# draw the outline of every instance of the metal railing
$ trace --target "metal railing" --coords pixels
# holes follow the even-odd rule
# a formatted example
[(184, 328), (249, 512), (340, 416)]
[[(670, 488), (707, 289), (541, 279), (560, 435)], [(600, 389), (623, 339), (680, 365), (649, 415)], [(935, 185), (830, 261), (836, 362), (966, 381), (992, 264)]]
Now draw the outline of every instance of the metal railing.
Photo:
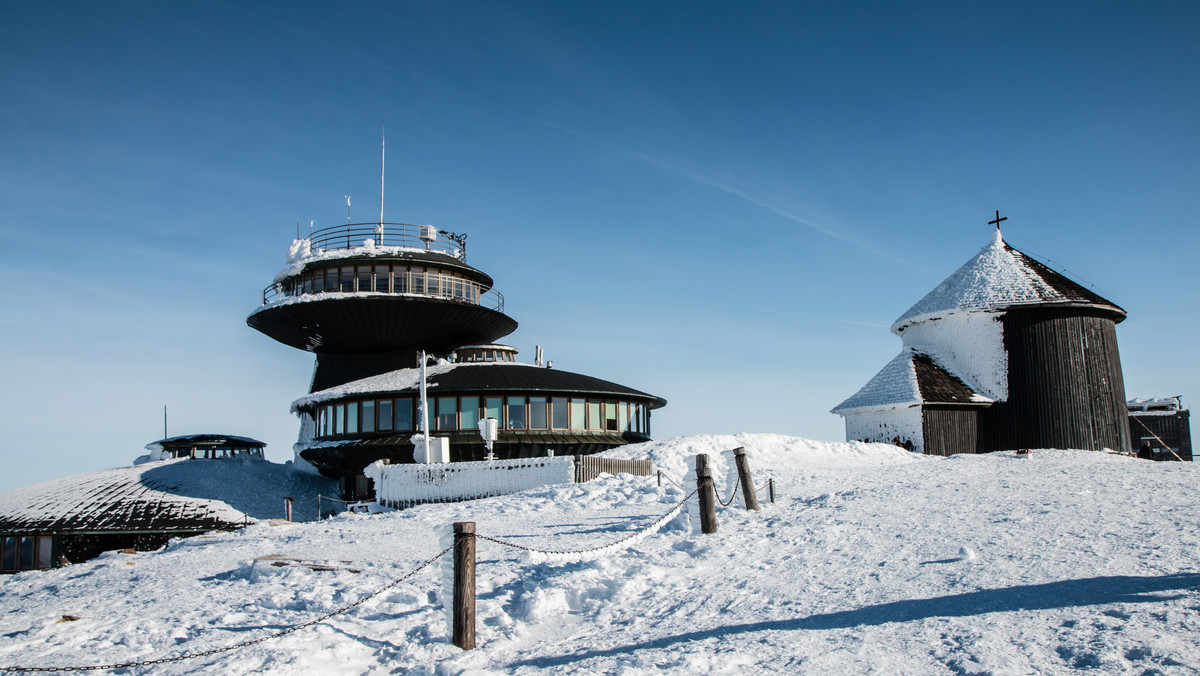
[(328, 227), (312, 231), (308, 236), (313, 252), (362, 247), (368, 239), (376, 246), (400, 247), (438, 252), (451, 256), (465, 263), (466, 234), (458, 234), (438, 229), (434, 226), (397, 223), (356, 223)]
[(446, 300), (480, 306), (500, 312), (504, 312), (504, 296), (494, 289), (486, 289), (475, 281), (436, 272), (410, 270), (403, 273), (392, 272), (389, 279), (374, 278), (374, 289), (361, 289), (363, 279), (342, 280), (336, 288), (322, 288), (318, 290), (301, 277), (275, 283), (263, 289), (262, 296), (264, 305), (290, 297), (336, 293), (354, 293), (384, 295), (405, 295)]

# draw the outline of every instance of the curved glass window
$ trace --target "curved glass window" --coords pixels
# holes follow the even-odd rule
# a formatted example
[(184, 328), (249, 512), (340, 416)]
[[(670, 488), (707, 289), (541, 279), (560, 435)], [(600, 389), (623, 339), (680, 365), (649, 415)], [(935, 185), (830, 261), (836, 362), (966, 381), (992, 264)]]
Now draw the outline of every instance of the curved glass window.
[[(531, 434), (551, 430), (592, 433), (649, 435), (649, 408), (632, 402), (578, 398), (511, 395), (503, 396), (455, 395), (430, 398), (430, 430), (466, 433), (477, 431), (479, 419), (487, 417), (496, 419), (503, 430), (526, 431)], [(322, 405), (313, 413), (317, 438), (327, 438), (390, 435), (401, 437), (417, 428), (415, 412), (416, 400), (412, 397), (376, 398)], [(204, 450), (204, 457), (231, 457), (247, 449), (221, 448)]]

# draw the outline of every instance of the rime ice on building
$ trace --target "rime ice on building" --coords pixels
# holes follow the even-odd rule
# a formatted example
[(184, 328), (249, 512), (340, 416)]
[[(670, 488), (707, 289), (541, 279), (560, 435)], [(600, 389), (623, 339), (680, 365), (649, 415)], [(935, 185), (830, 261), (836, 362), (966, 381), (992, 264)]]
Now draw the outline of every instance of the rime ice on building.
[(504, 300), (488, 275), (466, 263), (465, 237), (424, 225), (377, 223), (324, 228), (291, 245), (287, 266), (263, 293), (263, 304), (247, 318), (248, 325), (285, 344), (315, 353), (316, 365), (309, 394), (293, 403), (292, 409), (302, 421), (296, 456), (326, 475), (340, 480), (343, 500), (370, 498), (372, 491), (362, 469), (373, 461), (414, 462), (413, 434), (419, 430), (420, 351), (433, 355), (427, 371), (429, 432), (450, 440), (450, 461), (483, 460), (487, 452), (477, 429), (480, 419), (496, 418), (500, 432), (493, 448), (498, 459), (543, 456), (552, 450), (560, 454), (586, 454), (650, 438), (650, 411), (666, 404), (662, 398), (589, 376), (515, 361), (516, 349), (494, 343), (516, 329), (518, 323), (504, 313)]
[(908, 443), (914, 450), (937, 455), (1022, 448), (1064, 448), (1130, 450), (1130, 441), (1123, 380), (1114, 326), (1127, 316), (1121, 308), (1005, 243), (998, 228), (987, 246), (901, 316), (890, 329), (903, 340), (902, 352), (856, 393), (832, 410), (845, 418), (847, 439)]

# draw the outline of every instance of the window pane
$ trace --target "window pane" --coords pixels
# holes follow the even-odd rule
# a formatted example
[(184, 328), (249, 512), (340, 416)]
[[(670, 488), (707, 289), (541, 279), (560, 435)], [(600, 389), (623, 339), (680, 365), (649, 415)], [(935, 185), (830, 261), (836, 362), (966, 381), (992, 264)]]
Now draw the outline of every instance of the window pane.
[(358, 281), (357, 290), (360, 292), (368, 292), (372, 291), (372, 266), (358, 266), (357, 271), (357, 277)]
[(378, 427), (380, 432), (387, 432), (393, 429), (393, 400), (381, 400), (378, 405)]
[(2, 561), (0, 561), (0, 570), (9, 571), (15, 570), (16, 560), (17, 538), (13, 537), (3, 538), (3, 546)]
[(430, 295), (439, 295), (440, 291), (440, 287), (439, 283), (441, 275), (435, 272), (431, 272), (426, 274), (426, 292)]
[(568, 411), (566, 398), (560, 398), (556, 397), (551, 400), (552, 422), (553, 429), (566, 429), (568, 426)]
[(344, 433), (345, 405), (337, 405), (335, 409), (334, 422), (334, 435), (340, 435)]
[(485, 417), (497, 419), (497, 427), (503, 428), (504, 424), (502, 412), (502, 399), (498, 397), (489, 397), (485, 399)]
[(601, 428), (601, 409), (600, 402), (596, 401), (588, 401), (588, 430), (599, 431)]
[(569, 428), (579, 430), (586, 429), (586, 402), (582, 399), (571, 399), (571, 407), (570, 412), (571, 424)]
[(355, 270), (354, 266), (344, 266), (340, 268), (341, 272), (340, 277), (340, 291), (345, 292), (354, 292)]
[(393, 268), (393, 291), (396, 293), (407, 293), (409, 288), (408, 277), (408, 271), (407, 267), (397, 266)]
[(420, 269), (415, 269), (411, 271), (409, 280), (410, 286), (410, 292), (418, 294), (424, 294), (425, 282), (424, 270)]
[(508, 429), (523, 429), (526, 427), (525, 416), (525, 397), (508, 397)]
[(52, 554), (52, 537), (48, 536), (39, 536), (37, 539), (38, 544), (37, 567), (43, 569), (47, 569), (53, 567)]
[(362, 404), (362, 431), (365, 433), (371, 433), (375, 431), (375, 401), (364, 401)]
[(474, 396), (469, 397), (461, 397), (460, 426), (464, 430), (478, 430), (479, 410), (479, 398)]
[(375, 287), (376, 292), (386, 293), (390, 291), (389, 282), (389, 272), (390, 266), (386, 265), (374, 265)]
[(22, 537), (20, 551), (20, 570), (30, 570), (34, 568), (35, 559), (34, 537)]
[(628, 404), (624, 402), (620, 402), (618, 405), (618, 431), (625, 432), (629, 431), (629, 427)]
[(437, 430), (453, 430), (458, 428), (457, 421), (457, 399), (454, 397), (441, 397), (437, 399)]
[(543, 397), (530, 397), (529, 402), (529, 420), (531, 429), (546, 429), (547, 425), (546, 412), (546, 399)]
[(618, 430), (617, 421), (616, 402), (608, 401), (610, 402), (605, 402), (605, 425), (604, 429), (607, 431), (614, 432)]
[(359, 419), (358, 414), (358, 404), (356, 403), (346, 404), (346, 434), (355, 434), (359, 431), (358, 422)]
[(413, 423), (412, 398), (401, 398), (396, 400), (395, 417), (395, 424), (394, 429), (397, 431), (409, 431), (413, 429)]
[(338, 272), (338, 268), (334, 267), (332, 268), (326, 268), (324, 272), (324, 291), (329, 292), (335, 292), (339, 290)]

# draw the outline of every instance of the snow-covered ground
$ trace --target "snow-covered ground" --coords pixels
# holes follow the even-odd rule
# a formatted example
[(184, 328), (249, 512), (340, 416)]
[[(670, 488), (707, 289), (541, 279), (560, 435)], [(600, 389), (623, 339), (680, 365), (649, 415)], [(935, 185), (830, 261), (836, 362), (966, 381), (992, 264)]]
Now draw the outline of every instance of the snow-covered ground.
[[(712, 453), (722, 499), (730, 493), (733, 447), (745, 446), (758, 482), (774, 477), (778, 501), (752, 513), (735, 504), (719, 511), (720, 533), (702, 536), (693, 508), (623, 551), (580, 563), (544, 561), (487, 541), (478, 542), (478, 649), (465, 652), (450, 645), (443, 606), (447, 596), (439, 563), (329, 621), (237, 650), (127, 673), (665, 673), (749, 673), (1028, 674), (1088, 670), (1102, 673), (1177, 674), (1200, 672), (1200, 538), (1196, 464), (1143, 461), (1093, 452), (1036, 449), (1029, 459), (1008, 453), (928, 459), (885, 445), (827, 443), (770, 435), (685, 437), (623, 448), (624, 457), (652, 457), (668, 476), (688, 487), (693, 453)], [(620, 476), (460, 504), (428, 505), (381, 516), (344, 515), (317, 524), (256, 524), (243, 531), (182, 540), (157, 553), (109, 554), (86, 564), (0, 578), (0, 666), (69, 666), (151, 659), (224, 646), (273, 633), (349, 604), (383, 587), (440, 551), (454, 521), (476, 521), (479, 533), (532, 547), (575, 550), (607, 544), (649, 525), (687, 493), (666, 481)], [(272, 554), (330, 564), (327, 571), (254, 560)]]

